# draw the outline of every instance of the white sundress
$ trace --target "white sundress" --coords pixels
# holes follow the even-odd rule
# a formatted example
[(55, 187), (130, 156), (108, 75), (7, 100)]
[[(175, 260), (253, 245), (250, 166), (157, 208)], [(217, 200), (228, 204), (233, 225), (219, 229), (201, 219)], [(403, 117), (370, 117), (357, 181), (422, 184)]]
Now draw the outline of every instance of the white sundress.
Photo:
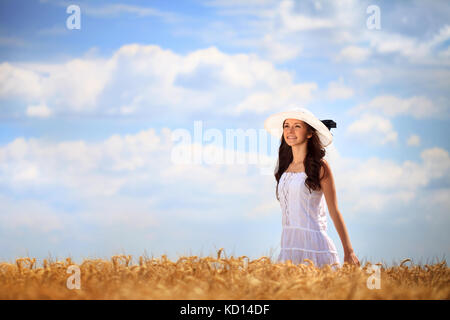
[(282, 213), (282, 223), (281, 250), (278, 257), (278, 262), (283, 262), (290, 260), (295, 264), (302, 263), (307, 264), (305, 258), (312, 260), (315, 266), (320, 267), (328, 263), (333, 269), (341, 266), (339, 256), (335, 246), (332, 240), (327, 234), (327, 218), (325, 209), (326, 201), (322, 190), (311, 190), (311, 194), (304, 182), (307, 176), (305, 172), (289, 172), (285, 171), (281, 176), (278, 187), (278, 191)]

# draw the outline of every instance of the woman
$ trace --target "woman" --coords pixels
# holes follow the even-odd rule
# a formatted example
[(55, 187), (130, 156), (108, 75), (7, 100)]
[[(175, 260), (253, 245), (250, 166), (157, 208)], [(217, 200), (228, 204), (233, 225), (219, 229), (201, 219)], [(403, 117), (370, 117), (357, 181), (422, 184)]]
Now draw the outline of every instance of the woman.
[(282, 211), (282, 222), (281, 251), (277, 261), (290, 260), (294, 263), (305, 263), (302, 259), (309, 259), (313, 261), (315, 266), (321, 267), (326, 264), (334, 266), (340, 266), (340, 260), (335, 245), (326, 233), (327, 227), (327, 219), (325, 209), (325, 200), (328, 207), (328, 210), (341, 239), (345, 255), (344, 262), (360, 266), (360, 263), (354, 252), (341, 214), (338, 208), (334, 181), (330, 166), (324, 158), (325, 149), (332, 141), (332, 135), (329, 128), (325, 125), (336, 124), (329, 120), (320, 121), (309, 110), (302, 108), (298, 108), (293, 110), (274, 114), (266, 119), (264, 126), (270, 133), (277, 136), (282, 132), (277, 165), (275, 177), (277, 181), (276, 196), (280, 203)]

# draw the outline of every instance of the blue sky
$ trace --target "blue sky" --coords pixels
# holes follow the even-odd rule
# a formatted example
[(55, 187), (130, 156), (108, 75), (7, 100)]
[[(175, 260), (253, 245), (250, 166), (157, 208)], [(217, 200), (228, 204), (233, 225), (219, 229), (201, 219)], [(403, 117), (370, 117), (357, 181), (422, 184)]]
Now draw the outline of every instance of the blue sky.
[[(172, 133), (181, 128), (193, 133), (194, 121), (202, 121), (203, 130), (215, 129), (222, 134), (231, 129), (260, 130), (267, 115), (296, 106), (306, 107), (321, 119), (335, 119), (334, 140), (327, 152), (336, 182), (338, 204), (359, 260), (382, 261), (389, 264), (407, 257), (424, 262), (447, 257), (450, 250), (449, 226), (450, 192), (449, 122), (450, 52), (450, 5), (445, 1), (275, 1), (269, 0), (211, 1), (2, 1), (0, 5), (0, 260), (8, 260), (27, 255), (42, 259), (49, 255), (61, 257), (109, 257), (115, 253), (168, 255), (172, 260), (183, 254), (211, 254), (223, 247), (228, 254), (249, 256), (278, 255), (281, 230), (281, 209), (275, 197), (275, 178), (253, 163), (181, 165), (173, 162)], [(73, 3), (80, 7), (81, 29), (70, 30), (66, 26), (66, 8)], [(377, 5), (380, 10), (380, 29), (370, 29), (367, 25), (369, 5)], [(343, 261), (342, 244), (330, 218), (327, 227)], [(258, 149), (258, 155), (273, 162), (275, 155)], [(217, 150), (231, 150), (224, 143)], [(269, 141), (276, 151), (277, 140)], [(244, 156), (252, 153), (247, 147)]]

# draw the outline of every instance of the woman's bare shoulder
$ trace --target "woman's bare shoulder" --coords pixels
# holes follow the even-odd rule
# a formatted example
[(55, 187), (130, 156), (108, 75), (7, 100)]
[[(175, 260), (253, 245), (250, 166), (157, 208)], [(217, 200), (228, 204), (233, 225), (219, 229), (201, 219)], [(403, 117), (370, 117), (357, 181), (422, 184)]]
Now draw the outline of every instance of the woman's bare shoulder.
[(331, 174), (331, 168), (329, 164), (325, 159), (321, 159), (322, 163), (321, 167), (320, 168), (320, 179), (321, 181), (324, 177), (325, 173), (326, 170), (328, 176), (328, 174)]

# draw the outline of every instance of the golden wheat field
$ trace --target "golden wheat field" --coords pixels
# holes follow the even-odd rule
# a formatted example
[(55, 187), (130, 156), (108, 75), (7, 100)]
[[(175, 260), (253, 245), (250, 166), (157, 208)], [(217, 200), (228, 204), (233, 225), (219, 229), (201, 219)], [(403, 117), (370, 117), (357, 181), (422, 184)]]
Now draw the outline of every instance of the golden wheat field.
[[(70, 258), (60, 261), (52, 261), (44, 260), (42, 266), (38, 267), (35, 258), (19, 258), (15, 263), (0, 263), (0, 299), (193, 299), (197, 300), (210, 299), (259, 299), (263, 300), (294, 299), (429, 299), (449, 300), (450, 295), (450, 273), (445, 260), (440, 263), (422, 266), (412, 265), (410, 259), (405, 259), (397, 266), (386, 268), (381, 264), (366, 263), (360, 267), (345, 263), (341, 268), (333, 269), (328, 265), (317, 269), (309, 259), (305, 264), (275, 263), (267, 257), (251, 260), (245, 256), (223, 258), (221, 248), (215, 256), (200, 257), (196, 256), (182, 257), (175, 262), (168, 260), (165, 254), (160, 258), (139, 257), (139, 263), (133, 264), (131, 255), (117, 255), (112, 257), (110, 261), (99, 259), (86, 259), (79, 265), (74, 264)], [(379, 287), (368, 288), (375, 283), (371, 278), (375, 266), (379, 268)], [(75, 279), (77, 272), (79, 277)]]

